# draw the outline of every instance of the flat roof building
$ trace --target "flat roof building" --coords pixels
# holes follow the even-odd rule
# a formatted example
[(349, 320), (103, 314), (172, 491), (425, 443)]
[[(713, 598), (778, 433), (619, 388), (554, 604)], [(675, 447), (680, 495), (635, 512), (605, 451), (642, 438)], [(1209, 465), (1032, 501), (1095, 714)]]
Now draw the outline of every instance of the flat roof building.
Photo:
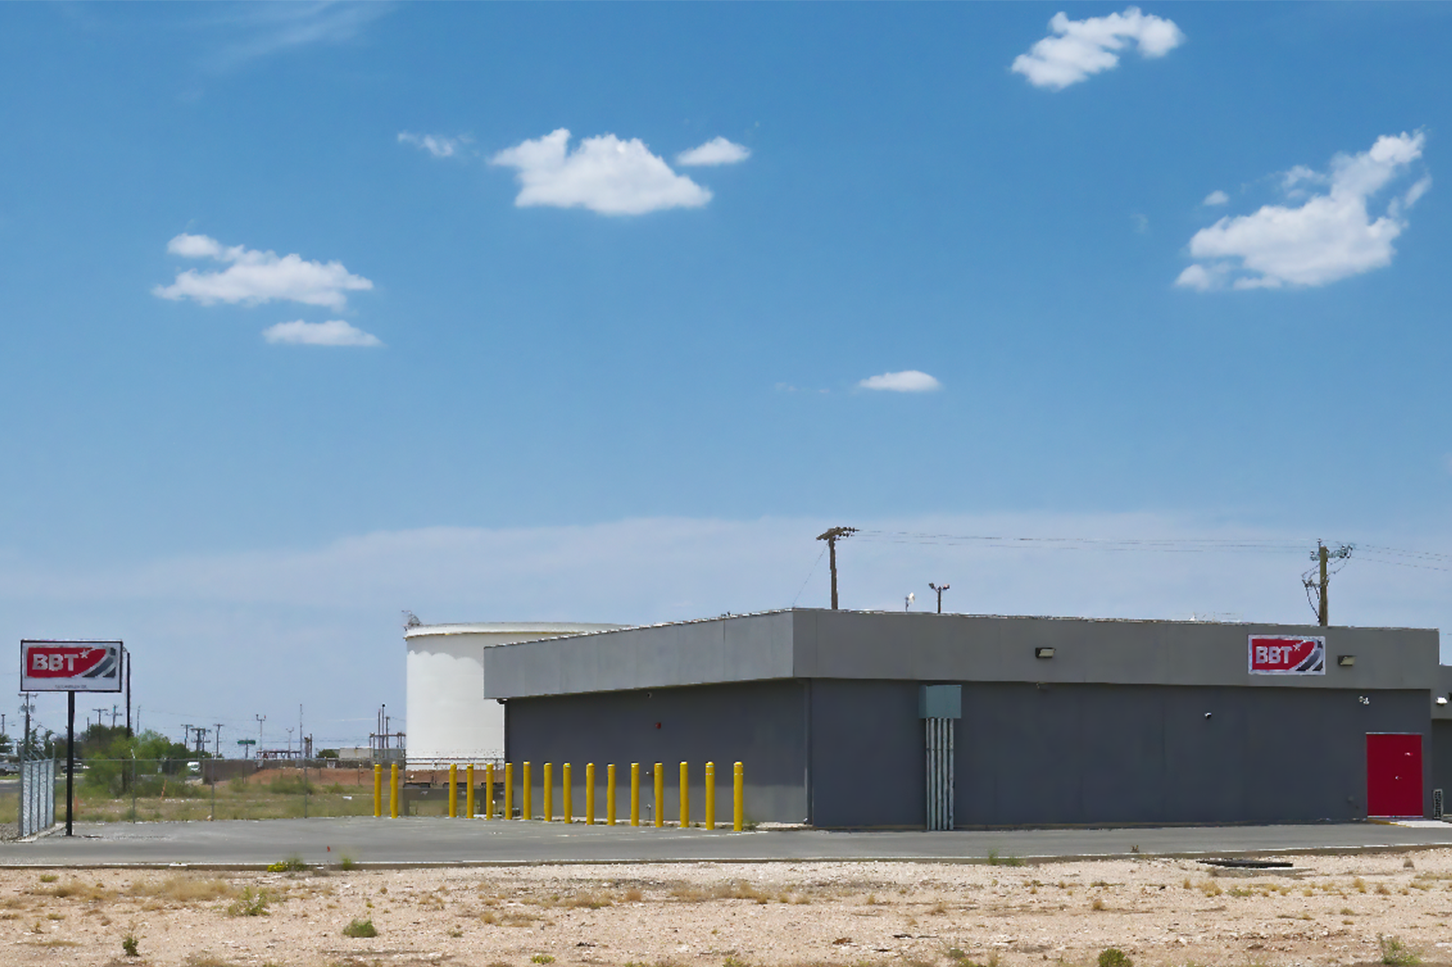
[(484, 649), (483, 697), (504, 702), (505, 756), (513, 761), (667, 764), (669, 811), (675, 816), (675, 764), (689, 761), (699, 803), (702, 764), (710, 759), (727, 778), (734, 761), (745, 763), (747, 818), (843, 828), (1078, 824), (1348, 821), (1375, 815), (1430, 815), (1434, 789), (1452, 780), (1452, 707), (1436, 703), (1452, 690), (1452, 670), (1438, 665), (1437, 630), (793, 609), (571, 635)]

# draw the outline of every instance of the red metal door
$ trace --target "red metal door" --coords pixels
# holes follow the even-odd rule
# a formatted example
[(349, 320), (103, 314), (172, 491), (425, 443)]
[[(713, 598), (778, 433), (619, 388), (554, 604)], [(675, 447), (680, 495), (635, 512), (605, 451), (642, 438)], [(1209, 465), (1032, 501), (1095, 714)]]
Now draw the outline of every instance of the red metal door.
[(1367, 810), (1369, 816), (1398, 817), (1419, 817), (1423, 815), (1422, 738), (1421, 734), (1381, 733), (1368, 733), (1367, 738)]

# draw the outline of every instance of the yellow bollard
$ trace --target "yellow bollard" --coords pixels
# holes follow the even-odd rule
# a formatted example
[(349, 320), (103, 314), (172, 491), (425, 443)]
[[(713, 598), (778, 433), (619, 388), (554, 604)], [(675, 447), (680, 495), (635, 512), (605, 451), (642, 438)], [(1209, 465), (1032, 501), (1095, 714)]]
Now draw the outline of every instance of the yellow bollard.
[(553, 767), (551, 762), (544, 763), (542, 796), (543, 804), (543, 820), (549, 822), (553, 820), (553, 798), (552, 779)]
[(586, 804), (585, 825), (594, 825), (595, 811), (595, 768), (593, 763), (586, 763), (585, 786)]
[(744, 787), (744, 776), (743, 763), (736, 761), (733, 768), (733, 831), (742, 831), (744, 818), (743, 813)]
[(373, 768), (374, 778), (374, 789), (373, 794), (374, 814), (375, 818), (381, 818), (382, 814), (382, 768), (381, 764), (375, 764)]
[(640, 826), (639, 816), (640, 784), (639, 763), (631, 763), (630, 815), (630, 826)]
[(512, 763), (505, 762), (504, 767), (504, 813), (503, 818), (508, 820), (513, 818), (513, 770)]
[(521, 811), (520, 818), (526, 820), (533, 818), (532, 811), (531, 763), (527, 760), (523, 763), (522, 776), (521, 803)]
[(571, 764), (567, 762), (562, 765), (562, 804), (563, 822), (569, 824), (573, 822), (572, 803), (572, 795)]
[(679, 767), (679, 778), (680, 792), (679, 796), (680, 816), (680, 828), (684, 829), (690, 826), (688, 771), (688, 762), (682, 761)]
[(447, 788), (448, 792), (447, 812), (448, 818), (457, 818), (457, 764), (451, 763), (449, 767)]
[(396, 762), (391, 765), (390, 788), (390, 817), (395, 819), (399, 817), (399, 769)]
[(612, 826), (616, 824), (616, 766), (612, 763), (607, 766), (607, 787), (606, 792), (607, 814), (607, 825)]
[(715, 829), (715, 784), (714, 763), (708, 761), (704, 766), (705, 796), (705, 813), (704, 826), (709, 831)]
[(485, 770), (485, 819), (493, 819), (494, 795), (493, 796), (494, 782), (494, 767), (493, 763), (487, 763)]
[(472, 819), (475, 814), (475, 796), (474, 765), (471, 763), (466, 766), (466, 818)]
[(655, 827), (662, 828), (664, 824), (664, 772), (662, 763), (656, 761), (653, 765), (654, 791), (654, 801), (653, 814)]

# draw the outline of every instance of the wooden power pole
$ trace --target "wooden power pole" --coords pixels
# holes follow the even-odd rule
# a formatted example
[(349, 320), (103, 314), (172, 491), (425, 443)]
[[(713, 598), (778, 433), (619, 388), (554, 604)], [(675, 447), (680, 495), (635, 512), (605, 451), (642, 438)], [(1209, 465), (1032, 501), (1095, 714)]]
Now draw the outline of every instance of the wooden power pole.
[(839, 601), (838, 594), (836, 551), (836, 541), (857, 532), (857, 528), (842, 526), (830, 528), (815, 539), (824, 540), (828, 542), (831, 591), (831, 610), (838, 610)]
[[(1316, 549), (1310, 556), (1317, 566), (1303, 576), (1303, 583), (1306, 587), (1309, 599), (1315, 593), (1313, 604), (1317, 614), (1318, 624), (1322, 627), (1329, 627), (1329, 578), (1332, 572), (1329, 567), (1331, 560), (1345, 560), (1352, 555), (1353, 545), (1341, 545), (1334, 551), (1318, 540)], [(1310, 578), (1312, 571), (1317, 572), (1317, 579)]]

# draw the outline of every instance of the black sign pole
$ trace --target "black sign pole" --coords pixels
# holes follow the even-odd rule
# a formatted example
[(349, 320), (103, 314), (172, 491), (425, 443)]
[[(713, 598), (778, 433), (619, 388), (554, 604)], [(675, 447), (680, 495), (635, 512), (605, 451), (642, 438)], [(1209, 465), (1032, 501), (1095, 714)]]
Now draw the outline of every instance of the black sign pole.
[(75, 691), (68, 691), (68, 723), (67, 746), (66, 799), (66, 837), (72, 836), (73, 816), (74, 743)]

